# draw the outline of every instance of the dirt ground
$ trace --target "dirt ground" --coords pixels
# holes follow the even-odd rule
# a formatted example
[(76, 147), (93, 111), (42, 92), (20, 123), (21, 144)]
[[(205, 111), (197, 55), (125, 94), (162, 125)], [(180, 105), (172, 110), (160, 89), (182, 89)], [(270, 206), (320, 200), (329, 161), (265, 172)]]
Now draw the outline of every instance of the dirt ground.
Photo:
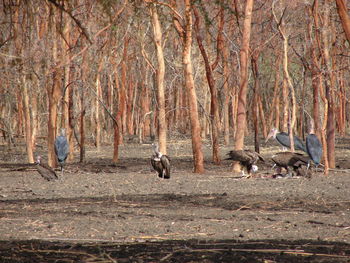
[[(337, 168), (331, 171), (329, 176), (313, 172), (311, 178), (299, 177), (274, 179), (270, 161), (259, 165), (259, 170), (255, 177), (247, 179), (231, 172), (230, 161), (223, 160), (220, 165), (213, 165), (210, 160), (211, 153), (209, 141), (203, 144), (206, 173), (202, 175), (192, 173), (192, 154), (190, 140), (169, 140), (168, 149), (172, 164), (172, 172), (170, 180), (159, 179), (150, 168), (151, 145), (131, 143), (120, 147), (120, 163), (114, 165), (111, 161), (113, 150), (111, 146), (104, 146), (102, 152), (97, 152), (92, 147), (87, 150), (87, 161), (84, 165), (74, 162), (67, 165), (65, 173), (56, 181), (45, 181), (34, 168), (17, 169), (25, 160), (24, 147), (17, 147), (9, 151), (5, 145), (0, 146), (0, 262), (350, 262), (350, 161), (350, 138), (337, 139)], [(276, 142), (261, 146), (261, 153), (268, 160), (278, 149)], [(221, 157), (233, 147), (221, 147)], [(38, 153), (45, 156), (45, 149), (38, 147)]]

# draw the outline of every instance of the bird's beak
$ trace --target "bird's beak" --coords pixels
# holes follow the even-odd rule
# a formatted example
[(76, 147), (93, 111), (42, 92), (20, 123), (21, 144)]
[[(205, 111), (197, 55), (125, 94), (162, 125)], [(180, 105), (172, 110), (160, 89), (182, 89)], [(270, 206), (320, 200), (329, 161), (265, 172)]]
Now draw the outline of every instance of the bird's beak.
[(266, 144), (268, 140), (273, 136), (272, 131), (267, 135), (267, 136), (265, 140), (265, 142)]

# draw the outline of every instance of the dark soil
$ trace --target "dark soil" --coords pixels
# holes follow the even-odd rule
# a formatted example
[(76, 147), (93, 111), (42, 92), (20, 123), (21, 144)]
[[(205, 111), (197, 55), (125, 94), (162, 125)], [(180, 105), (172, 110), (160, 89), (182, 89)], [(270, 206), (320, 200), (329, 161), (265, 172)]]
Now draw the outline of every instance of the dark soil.
[[(230, 161), (224, 161), (219, 165), (211, 164), (209, 143), (204, 145), (206, 174), (192, 174), (192, 158), (189, 140), (169, 141), (168, 150), (172, 163), (172, 174), (170, 180), (159, 179), (150, 168), (151, 145), (128, 144), (121, 146), (119, 164), (112, 164), (111, 159), (113, 149), (106, 145), (99, 154), (92, 148), (87, 153), (87, 163), (69, 163), (63, 176), (58, 170), (59, 180), (49, 182), (42, 178), (33, 166), (24, 166), (25, 154), (23, 146), (10, 150), (2, 145), (0, 160), (0, 246), (0, 262), (220, 262), (350, 262), (350, 164), (348, 160), (350, 141), (346, 138), (337, 140), (337, 169), (332, 170), (327, 177), (321, 172), (312, 171), (311, 178), (301, 177), (274, 179), (271, 163), (259, 164), (259, 172), (252, 178), (247, 179), (231, 172)], [(273, 144), (262, 147), (261, 152), (267, 160), (279, 149)], [(231, 148), (221, 146), (222, 157)], [(37, 154), (45, 155), (44, 150)]]

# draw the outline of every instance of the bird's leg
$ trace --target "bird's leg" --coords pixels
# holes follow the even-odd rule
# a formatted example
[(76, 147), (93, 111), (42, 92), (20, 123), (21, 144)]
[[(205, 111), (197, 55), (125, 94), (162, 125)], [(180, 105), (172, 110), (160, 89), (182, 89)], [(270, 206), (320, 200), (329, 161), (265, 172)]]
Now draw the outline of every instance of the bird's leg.
[(64, 174), (64, 169), (62, 165), (61, 167), (61, 174), (62, 178)]
[(307, 169), (308, 171), (311, 165), (311, 160), (309, 160), (307, 164)]
[(292, 177), (293, 175), (292, 170), (291, 172), (287, 166), (286, 170), (287, 170), (286, 176), (288, 177)]

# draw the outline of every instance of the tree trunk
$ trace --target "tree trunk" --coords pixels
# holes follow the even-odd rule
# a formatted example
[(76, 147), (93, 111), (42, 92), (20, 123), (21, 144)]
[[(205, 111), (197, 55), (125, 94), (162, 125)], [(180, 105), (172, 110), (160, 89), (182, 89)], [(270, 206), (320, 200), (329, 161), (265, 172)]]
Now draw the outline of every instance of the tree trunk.
[[(122, 57), (121, 68), (121, 83), (119, 91), (119, 100), (118, 109), (120, 112), (122, 120), (122, 125), (123, 126), (119, 127), (121, 131), (121, 135), (125, 134), (126, 132), (126, 95), (127, 75), (127, 69), (128, 49), (129, 39), (126, 37), (124, 41), (123, 58)], [(123, 136), (120, 136), (120, 144), (124, 143), (123, 142)]]
[(71, 18), (67, 14), (63, 14), (63, 18), (65, 21), (63, 32), (63, 38), (61, 38), (62, 45), (63, 49), (62, 55), (62, 59), (65, 63), (64, 70), (64, 95), (62, 99), (63, 117), (63, 123), (62, 127), (66, 129), (67, 138), (69, 143), (69, 150), (70, 154), (68, 156), (68, 161), (72, 161), (74, 158), (73, 130), (71, 118), (72, 117), (73, 109), (71, 109), (73, 102), (69, 101), (74, 98), (71, 95), (72, 91), (72, 87), (70, 84), (71, 80), (70, 63), (70, 46), (71, 39), (70, 41), (71, 25)]
[(30, 163), (34, 163), (33, 147), (31, 123), (30, 111), (31, 111), (29, 104), (29, 99), (28, 88), (27, 79), (26, 81), (24, 74), (22, 77), (22, 84), (23, 99), (25, 127), (26, 142), (26, 146), (28, 162)]
[[(242, 150), (244, 146), (244, 134), (246, 127), (246, 108), (248, 81), (248, 64), (250, 35), (251, 31), (252, 10), (254, 1), (252, 0), (247, 0), (245, 7), (245, 15), (244, 19), (242, 40), (240, 54), (240, 64), (241, 68), (240, 73), (240, 87), (238, 99), (237, 118), (237, 131), (235, 139), (235, 150)], [(233, 168), (234, 171), (240, 171), (240, 164), (235, 164)]]
[(154, 35), (154, 42), (156, 47), (157, 55), (158, 66), (156, 74), (157, 82), (156, 80), (157, 86), (157, 92), (158, 112), (157, 117), (158, 115), (158, 131), (159, 149), (161, 153), (166, 154), (167, 150), (167, 129), (165, 111), (165, 94), (164, 96), (165, 90), (164, 86), (165, 66), (164, 57), (162, 43), (162, 31), (160, 22), (158, 17), (157, 8), (155, 4), (151, 4), (150, 10), (152, 18), (153, 31)]
[[(80, 127), (80, 161), (81, 163), (85, 162), (86, 153), (85, 140), (85, 116), (86, 112), (85, 105), (85, 98), (84, 100), (85, 94), (85, 85), (81, 86), (80, 99)], [(84, 53), (82, 60), (81, 73), (81, 75), (82, 83), (85, 84), (87, 81), (88, 60), (87, 53)]]
[(113, 153), (113, 158), (112, 158), (114, 163), (117, 163), (119, 158), (119, 145), (121, 141), (122, 127), (122, 116), (123, 108), (122, 110), (123, 105), (120, 100), (121, 99), (120, 94), (120, 88), (118, 80), (118, 73), (117, 66), (114, 62), (113, 66), (114, 70), (114, 74), (115, 88), (119, 93), (118, 100), (116, 104), (118, 105), (118, 110), (114, 111), (116, 112), (116, 117), (117, 123), (114, 123), (114, 128)]
[(53, 74), (53, 78), (52, 85), (51, 87), (48, 83), (47, 88), (47, 90), (49, 102), (49, 110), (48, 133), (48, 141), (47, 139), (48, 147), (48, 165), (53, 168), (57, 167), (57, 159), (55, 153), (54, 146), (54, 142), (56, 137), (57, 123), (57, 107), (59, 100), (61, 96), (61, 72), (57, 69), (56, 69)]
[(185, 85), (187, 90), (188, 100), (190, 115), (191, 128), (192, 138), (192, 146), (194, 162), (194, 173), (204, 173), (204, 159), (202, 149), (202, 140), (200, 136), (200, 125), (197, 106), (197, 97), (194, 82), (192, 68), (191, 52), (192, 40), (192, 23), (191, 0), (184, 0), (185, 4), (185, 39), (183, 51), (183, 62), (185, 78)]
[(340, 17), (343, 29), (348, 42), (350, 45), (350, 17), (349, 17), (346, 5), (346, 1), (344, 0), (336, 0), (337, 9), (339, 17)]
[(101, 132), (100, 107), (100, 103), (99, 99), (103, 98), (102, 97), (101, 80), (101, 73), (103, 65), (103, 54), (101, 54), (101, 57), (99, 62), (95, 85), (96, 87), (95, 109), (95, 120), (96, 128), (95, 126), (96, 131), (95, 136), (95, 141), (97, 152), (100, 152), (101, 148)]
[(335, 136), (334, 113), (334, 103), (333, 92), (334, 84), (333, 77), (334, 72), (332, 70), (332, 63), (331, 58), (329, 53), (330, 45), (329, 40), (330, 36), (329, 15), (329, 8), (328, 1), (324, 1), (324, 5), (323, 28), (322, 32), (323, 52), (324, 61), (326, 69), (326, 77), (324, 78), (325, 84), (325, 95), (328, 103), (327, 126), (327, 140), (328, 160), (330, 168), (335, 168), (335, 153), (334, 155), (335, 147)]
[(211, 123), (212, 141), (212, 147), (213, 153), (212, 157), (215, 164), (220, 164), (219, 149), (219, 134), (218, 130), (219, 124), (218, 100), (217, 95), (217, 90), (215, 86), (215, 82), (213, 76), (212, 69), (210, 65), (208, 56), (206, 51), (203, 45), (202, 37), (200, 31), (200, 20), (199, 15), (197, 9), (193, 6), (193, 11), (196, 18), (195, 23), (195, 27), (197, 39), (197, 42), (203, 58), (206, 72), (206, 76), (211, 96), (210, 119)]
[(255, 151), (259, 153), (260, 153), (260, 149), (259, 144), (260, 144), (259, 137), (259, 121), (258, 123), (259, 109), (258, 101), (259, 93), (259, 78), (258, 67), (257, 62), (260, 54), (256, 54), (252, 56), (251, 61), (252, 69), (254, 77), (254, 90), (253, 105), (252, 112), (254, 128), (254, 141)]

